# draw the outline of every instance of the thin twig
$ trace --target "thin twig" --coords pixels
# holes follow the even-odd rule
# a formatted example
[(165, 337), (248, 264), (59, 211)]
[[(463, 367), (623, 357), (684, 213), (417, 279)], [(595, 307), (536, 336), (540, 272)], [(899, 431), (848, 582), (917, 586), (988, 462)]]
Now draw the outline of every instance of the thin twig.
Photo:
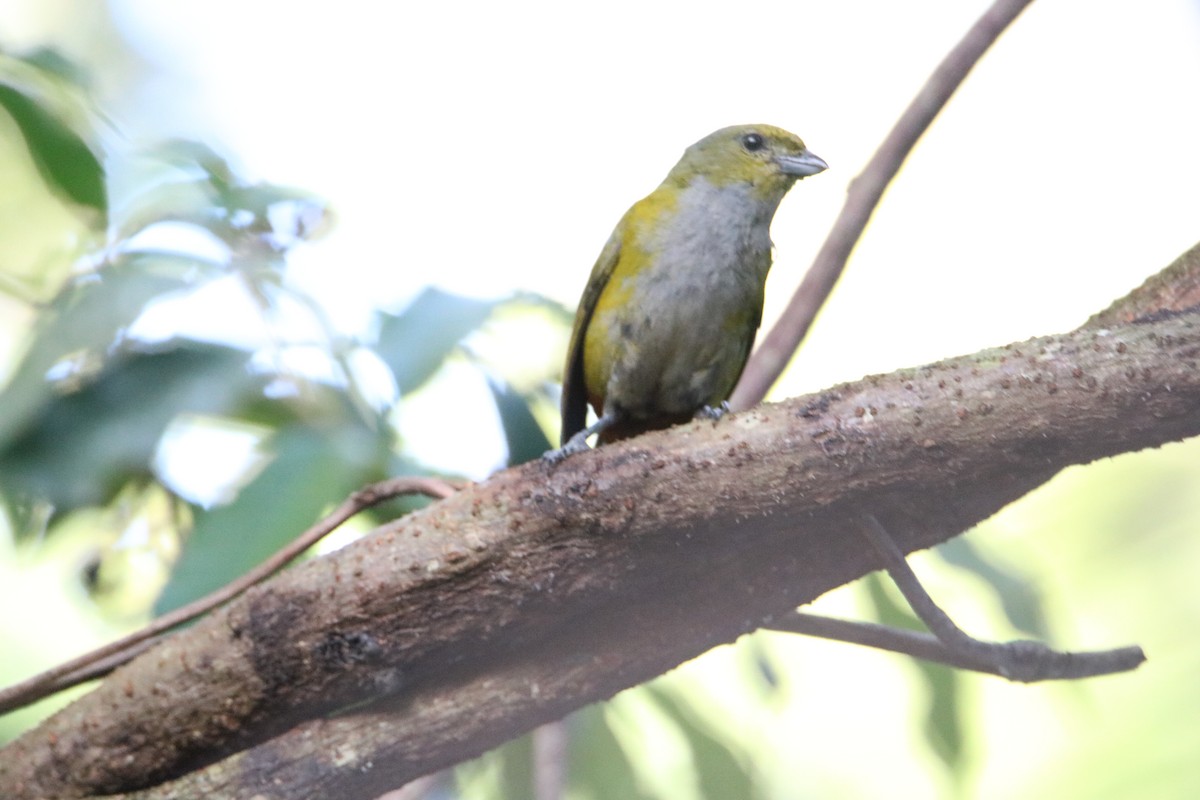
[[(928, 594), (907, 562), (904, 555), (892, 537), (874, 515), (865, 513), (863, 531), (882, 559), (886, 570), (916, 614), (948, 652), (957, 654), (954, 665), (999, 675), (1013, 681), (1032, 682), (1050, 679), (1075, 679), (1134, 669), (1146, 659), (1140, 647), (1134, 646), (1101, 651), (1071, 653), (1056, 651), (1039, 642), (1024, 640), (1000, 643), (978, 640), (963, 632)], [(945, 658), (935, 657), (930, 660), (950, 663)]]
[(952, 648), (967, 648), (976, 641), (958, 627), (927, 593), (896, 543), (874, 515), (864, 514), (864, 533), (884, 562), (884, 567), (911, 608), (936, 638)]
[(983, 54), (1033, 0), (996, 0), (939, 65), (902, 115), (863, 171), (849, 186), (845, 203), (821, 249), (781, 317), (752, 356), (730, 400), (733, 410), (743, 410), (760, 402), (790, 360), (834, 286), (886, 189), (917, 142)]
[(168, 631), (227, 602), (282, 568), (340, 525), (366, 508), (400, 495), (419, 494), (441, 499), (451, 495), (457, 490), (445, 481), (424, 477), (401, 477), (387, 480), (359, 489), (330, 514), (255, 568), (214, 592), (164, 615), (135, 632), (0, 691), (0, 714), (22, 707), (61, 690), (107, 674), (149, 648)]
[[(997, 661), (976, 659), (971, 653), (950, 647), (930, 633), (897, 628), (874, 623), (839, 619), (795, 611), (780, 619), (773, 619), (763, 627), (770, 630), (800, 634), (849, 643), (897, 653), (953, 667), (1005, 677)], [(1061, 658), (1073, 662), (1074, 678), (1090, 677), (1132, 670), (1146, 659), (1140, 647), (1125, 647), (1112, 650), (1058, 654)]]

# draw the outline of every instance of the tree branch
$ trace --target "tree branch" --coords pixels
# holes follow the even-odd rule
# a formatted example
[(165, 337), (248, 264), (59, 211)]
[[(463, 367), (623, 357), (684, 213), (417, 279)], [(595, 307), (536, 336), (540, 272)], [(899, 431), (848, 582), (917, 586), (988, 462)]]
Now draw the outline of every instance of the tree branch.
[[(890, 651), (949, 666), (1014, 679), (1010, 674), (1005, 674), (997, 660), (976, 658), (959, 648), (950, 647), (932, 633), (893, 627), (870, 622), (848, 620), (795, 611), (764, 624), (765, 629), (817, 637)], [(1073, 652), (1053, 653), (1049, 661), (1055, 672), (1071, 671), (1074, 676), (1096, 676), (1132, 670), (1146, 660), (1140, 647), (1132, 646), (1095, 652)]]
[(408, 494), (423, 494), (429, 497), (443, 498), (455, 492), (455, 488), (437, 478), (404, 476), (383, 481), (357, 490), (335, 510), (253, 569), (226, 585), (184, 606), (164, 614), (137, 631), (49, 669), (17, 684), (0, 689), (0, 713), (23, 707), (52, 694), (108, 674), (146, 650), (171, 630), (211, 611), (283, 568), (347, 520), (366, 508), (397, 496)]
[(14, 798), (116, 792), (170, 780), (131, 797), (290, 795), (301, 793), (372, 797), (649, 678), (880, 566), (861, 536), (861, 514), (874, 513), (906, 552), (943, 541), (983, 519), (1070, 465), (1200, 434), (1200, 316), (1159, 314), (1151, 322), (1083, 329), (834, 387), (824, 392), (610, 445), (549, 468), (539, 462), (512, 469), (393, 523), (336, 553), (289, 569), (116, 672), (95, 690), (0, 752), (0, 781)]
[[(1057, 652), (1041, 642), (1029, 640), (999, 642), (979, 640), (965, 633), (930, 596), (887, 531), (871, 513), (863, 516), (863, 532), (882, 559), (883, 566), (913, 611), (942, 646), (944, 653), (933, 660), (982, 672), (995, 674), (1017, 682), (1076, 679), (1132, 670), (1146, 660), (1141, 647), (1135, 646), (1089, 652)], [(912, 643), (907, 631), (894, 628), (893, 633)]]

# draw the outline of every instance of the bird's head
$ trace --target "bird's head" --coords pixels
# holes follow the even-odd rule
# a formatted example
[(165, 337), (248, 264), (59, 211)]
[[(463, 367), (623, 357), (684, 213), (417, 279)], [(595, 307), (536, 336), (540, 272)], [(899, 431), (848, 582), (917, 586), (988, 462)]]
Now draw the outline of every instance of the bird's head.
[(782, 195), (796, 180), (820, 173), (828, 167), (824, 160), (810, 152), (799, 137), (783, 129), (768, 125), (740, 125), (720, 129), (690, 146), (666, 179), (683, 187), (699, 176), (716, 185), (749, 184), (764, 195)]

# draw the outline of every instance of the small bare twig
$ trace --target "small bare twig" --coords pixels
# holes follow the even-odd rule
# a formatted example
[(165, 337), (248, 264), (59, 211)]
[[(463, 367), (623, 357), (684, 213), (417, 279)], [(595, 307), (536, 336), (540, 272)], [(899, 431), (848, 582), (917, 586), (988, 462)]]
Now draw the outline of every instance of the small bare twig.
[[(1056, 651), (1037, 641), (987, 642), (973, 638), (960, 629), (927, 593), (892, 537), (874, 515), (866, 514), (863, 518), (863, 531), (883, 560), (885, 568), (913, 610), (932, 633), (934, 641), (941, 644), (945, 652), (930, 659), (1001, 676), (1013, 681), (1032, 682), (1050, 679), (1074, 679), (1134, 669), (1146, 659), (1142, 650), (1135, 646), (1104, 651), (1071, 653)], [(929, 647), (933, 643), (925, 639), (922, 646)]]
[[(773, 619), (763, 627), (770, 630), (800, 634), (876, 648), (958, 668), (1016, 679), (1002, 674), (999, 664), (994, 661), (982, 661), (960, 650), (948, 646), (931, 633), (909, 630), (868, 622), (839, 619), (796, 611), (784, 617)], [(1125, 647), (1106, 651), (1055, 654), (1073, 671), (1069, 676), (1043, 676), (1082, 678), (1132, 670), (1146, 659), (1140, 647)]]
[(983, 54), (1033, 0), (996, 0), (939, 65), (902, 115), (861, 174), (850, 184), (844, 206), (813, 263), (778, 321), (752, 356), (729, 402), (733, 410), (743, 410), (760, 402), (790, 360), (834, 286), (886, 189), (917, 142)]
[(926, 624), (932, 633), (901, 629), (873, 623), (830, 618), (796, 611), (780, 619), (772, 619), (764, 628), (857, 644), (911, 656), (953, 667), (1000, 676), (1016, 682), (1034, 682), (1051, 679), (1076, 679), (1130, 671), (1147, 659), (1140, 647), (1132, 646), (1100, 651), (1060, 652), (1034, 641), (986, 642), (973, 638), (960, 629), (926, 592), (893, 539), (873, 515), (865, 515), (864, 532), (884, 561), (884, 567), (918, 617)]
[(452, 495), (457, 489), (440, 479), (423, 477), (399, 477), (373, 484), (356, 491), (334, 511), (254, 569), (216, 591), (160, 617), (133, 633), (0, 691), (0, 713), (5, 713), (86, 681), (104, 676), (151, 647), (169, 631), (227, 602), (281, 569), (314, 544), (361, 511), (394, 497), (410, 494), (420, 494), (439, 499)]

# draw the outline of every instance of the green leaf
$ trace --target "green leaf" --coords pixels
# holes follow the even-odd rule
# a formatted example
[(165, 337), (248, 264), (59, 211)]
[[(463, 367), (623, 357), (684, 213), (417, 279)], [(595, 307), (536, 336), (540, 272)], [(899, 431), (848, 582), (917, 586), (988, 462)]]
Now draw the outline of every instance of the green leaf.
[(538, 458), (552, 447), (540, 425), (536, 421), (525, 398), (507, 386), (502, 386), (496, 381), (489, 378), (488, 385), (496, 404), (504, 430), (509, 455), (508, 462), (510, 466), (520, 464)]
[(1041, 600), (1031, 583), (1007, 571), (986, 559), (966, 538), (960, 536), (934, 548), (933, 552), (948, 563), (974, 573), (995, 590), (1000, 599), (1003, 612), (1008, 620), (1014, 627), (1035, 639), (1045, 640), (1050, 637)]
[(920, 661), (919, 667), (930, 690), (928, 711), (923, 726), (926, 741), (944, 764), (948, 767), (951, 775), (957, 778), (962, 776), (965, 765), (963, 745), (964, 729), (961, 717), (962, 713), (961, 680), (957, 670), (947, 666)]
[(217, 194), (208, 180), (203, 178), (191, 178), (184, 180), (163, 181), (147, 187), (117, 206), (114, 212), (115, 235), (118, 240), (127, 240), (156, 223), (172, 221), (190, 224), (206, 229), (218, 224), (226, 224), (227, 214), (217, 204)]
[(167, 140), (156, 145), (149, 155), (185, 171), (197, 170), (204, 176), (204, 180), (209, 183), (219, 192), (223, 192), (238, 182), (236, 174), (226, 158), (221, 155), (210, 145), (194, 140), (178, 138)]
[(727, 798), (750, 798), (754, 796), (752, 776), (743, 768), (741, 763), (721, 740), (711, 734), (705, 725), (700, 724), (697, 714), (684, 702), (671, 693), (661, 689), (649, 683), (643, 689), (663, 710), (667, 716), (674, 721), (690, 746), (697, 782), (704, 797), (719, 800)]
[[(929, 703), (923, 726), (926, 741), (953, 776), (961, 776), (964, 764), (961, 695), (961, 677), (958, 670), (926, 661), (914, 659), (912, 663), (916, 666), (928, 691)], [(925, 629), (922, 623), (912, 613), (896, 604), (885, 590), (879, 575), (872, 574), (866, 577), (865, 584), (878, 621), (889, 626), (919, 630)]]
[(570, 735), (568, 780), (570, 797), (591, 800), (653, 800), (653, 796), (647, 794), (639, 787), (632, 766), (607, 721), (603, 704), (593, 704), (571, 715), (568, 719)]
[(270, 463), (240, 491), (233, 503), (210, 510), (196, 509), (195, 523), (173, 572), (155, 607), (155, 614), (164, 613), (199, 598), (245, 573), (316, 522), (326, 509), (375, 476), (371, 467), (378, 450), (376, 437), (363, 429), (344, 425), (325, 432), (296, 424), (279, 429), (266, 444), (274, 455)]
[(56, 77), (68, 83), (85, 90), (90, 89), (90, 82), (88, 73), (78, 64), (65, 57), (57, 49), (46, 47), (41, 47), (21, 56), (19, 60), (35, 68), (39, 71)]
[(246, 368), (248, 354), (233, 349), (180, 342), (157, 352), (124, 351), (113, 358), (79, 389), (61, 394), (34, 410), (19, 428), (11, 429), (0, 447), (0, 483), (7, 492), (23, 492), (51, 503), (58, 512), (107, 500), (127, 481), (147, 475), (159, 440), (168, 423), (182, 412), (222, 414), (237, 406), (249, 394), (261, 391), (262, 379), (251, 375)]
[(377, 353), (392, 371), (401, 394), (411, 393), (432, 376), (462, 339), (481, 325), (501, 301), (483, 301), (450, 294), (435, 288), (427, 288), (400, 315), (384, 314), (376, 347)]
[(162, 144), (144, 153), (136, 163), (140, 174), (123, 193), (119, 185), (114, 191), (119, 200), (113, 213), (118, 239), (127, 239), (158, 223), (173, 222), (193, 226), (207, 232), (230, 249), (235, 265), (247, 261), (246, 254), (259, 253), (252, 261), (275, 252), (285, 250), (297, 242), (320, 234), (329, 225), (332, 215), (326, 202), (312, 192), (270, 183), (246, 184), (233, 170), (230, 164), (212, 148), (200, 142), (177, 139)]
[(479, 800), (506, 800), (510, 798), (534, 798), (532, 734), (526, 734), (486, 753), (482, 756), (458, 767), (455, 771), (455, 777), (461, 796)]
[(134, 321), (150, 301), (162, 295), (192, 287), (204, 276), (204, 265), (189, 258), (179, 258), (161, 254), (127, 256), (100, 272), (79, 277), (55, 298), (39, 320), (27, 353), (0, 397), (4, 414), (0, 416), (0, 450), (19, 431), (23, 429), (58, 390), (47, 378), (47, 373), (64, 358), (89, 353), (98, 359), (115, 344), (120, 332)]
[(107, 215), (107, 200), (104, 169), (100, 161), (81, 137), (66, 124), (41, 106), (32, 98), (10, 84), (0, 83), (0, 105), (11, 115), (21, 132), (37, 168), (43, 178), (53, 189), (76, 203), (96, 209), (103, 216)]

